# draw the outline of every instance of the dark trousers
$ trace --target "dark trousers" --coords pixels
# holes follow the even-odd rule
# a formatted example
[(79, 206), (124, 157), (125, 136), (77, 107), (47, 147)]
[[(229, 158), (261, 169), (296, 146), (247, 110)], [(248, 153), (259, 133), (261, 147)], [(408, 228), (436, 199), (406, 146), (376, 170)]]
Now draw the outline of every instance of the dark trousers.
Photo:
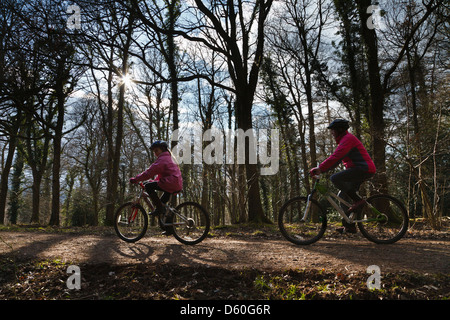
[[(155, 181), (151, 181), (153, 182), (149, 182), (145, 183), (145, 189), (156, 208), (157, 210), (161, 210), (164, 208), (164, 204), (166, 204), (170, 199), (171, 193), (168, 192), (159, 187), (157, 182)], [(160, 222), (160, 227), (164, 230), (169, 234), (173, 233), (173, 231), (172, 226), (167, 227), (163, 227)], [(172, 223), (173, 221), (173, 217), (169, 217), (165, 219), (165, 223)], [(163, 195), (159, 198), (156, 192), (157, 190), (159, 191), (163, 191)]]
[[(168, 192), (164, 190), (159, 187), (157, 181), (151, 181), (153, 182), (149, 182), (145, 183), (145, 189), (154, 203), (154, 204), (158, 209), (158, 207), (162, 207), (162, 204), (166, 204), (170, 199), (171, 193)], [(163, 195), (159, 198), (156, 192), (156, 190), (161, 191), (163, 191)]]
[(367, 180), (373, 176), (373, 174), (365, 172), (363, 170), (356, 168), (350, 168), (343, 171), (337, 173), (331, 176), (330, 179), (334, 185), (349, 197), (355, 202), (361, 200), (357, 193), (362, 183)]
[[(362, 183), (367, 180), (371, 178), (374, 174), (365, 172), (363, 170), (355, 168), (350, 168), (343, 171), (337, 173), (331, 176), (330, 179), (335, 186), (341, 191), (337, 195), (349, 202), (353, 201), (354, 202), (361, 200), (357, 193)], [(350, 225), (344, 220), (341, 221), (345, 227), (353, 227), (354, 224)], [(341, 204), (342, 209), (343, 208), (344, 212), (349, 209), (345, 205)]]

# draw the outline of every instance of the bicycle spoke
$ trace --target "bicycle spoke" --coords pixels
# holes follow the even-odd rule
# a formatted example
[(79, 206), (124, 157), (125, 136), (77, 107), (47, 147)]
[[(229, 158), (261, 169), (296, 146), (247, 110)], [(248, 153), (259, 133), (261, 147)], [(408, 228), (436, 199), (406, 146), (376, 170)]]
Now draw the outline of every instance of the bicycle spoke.
[(289, 200), (281, 209), (279, 215), (279, 226), (282, 233), (288, 240), (296, 244), (310, 244), (321, 238), (326, 228), (326, 217), (320, 205), (314, 201), (309, 202), (309, 206), (307, 211), (307, 199), (302, 197)]
[(137, 241), (145, 235), (148, 225), (148, 220), (147, 215), (144, 210), (141, 206), (130, 202), (123, 205), (118, 209), (115, 215), (115, 222), (114, 226), (117, 234), (122, 240), (129, 242), (133, 242)]
[(181, 242), (185, 244), (196, 244), (203, 240), (208, 234), (210, 225), (209, 216), (205, 209), (198, 204), (193, 202), (185, 202), (177, 207), (174, 216), (172, 227), (174, 232), (174, 236)]
[(367, 199), (368, 205), (365, 206), (358, 216), (358, 225), (361, 232), (367, 239), (376, 243), (392, 243), (398, 241), (406, 233), (408, 226), (408, 218), (406, 210), (400, 201), (388, 195), (377, 195)]

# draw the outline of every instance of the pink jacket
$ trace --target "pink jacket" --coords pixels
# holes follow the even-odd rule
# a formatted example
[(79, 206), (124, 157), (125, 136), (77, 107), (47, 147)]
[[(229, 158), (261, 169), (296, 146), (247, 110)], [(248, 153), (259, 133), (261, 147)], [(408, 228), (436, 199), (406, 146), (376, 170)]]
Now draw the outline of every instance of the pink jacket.
[(335, 167), (342, 161), (346, 168), (359, 168), (368, 173), (376, 173), (376, 168), (374, 164), (367, 151), (357, 137), (346, 131), (344, 134), (336, 138), (338, 145), (334, 153), (319, 165), (319, 169), (324, 172)]
[(183, 188), (181, 172), (177, 164), (173, 160), (171, 154), (167, 151), (161, 153), (153, 164), (146, 170), (134, 178), (138, 181), (143, 181), (147, 180), (152, 179), (157, 175), (155, 181), (158, 181), (158, 186), (165, 191), (172, 193), (180, 191)]

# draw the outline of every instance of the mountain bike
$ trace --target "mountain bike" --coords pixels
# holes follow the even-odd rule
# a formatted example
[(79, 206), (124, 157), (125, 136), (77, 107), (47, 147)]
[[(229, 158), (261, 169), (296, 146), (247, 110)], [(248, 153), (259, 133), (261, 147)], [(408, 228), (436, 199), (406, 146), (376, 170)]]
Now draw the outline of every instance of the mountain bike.
[[(159, 225), (162, 229), (172, 228), (174, 237), (183, 244), (192, 245), (196, 244), (204, 240), (208, 233), (210, 228), (210, 221), (208, 212), (200, 204), (193, 202), (183, 202), (174, 208), (168, 205), (165, 214), (159, 215), (157, 217)], [(145, 189), (144, 183), (139, 183), (140, 188), (138, 194), (134, 200), (123, 204), (117, 210), (115, 214), (114, 225), (116, 233), (122, 240), (132, 243), (138, 241), (146, 234), (149, 224), (149, 217), (150, 213), (154, 211), (154, 207)], [(151, 212), (147, 213), (141, 203), (146, 203)], [(170, 196), (176, 196), (176, 192)]]
[(327, 213), (319, 202), (313, 197), (317, 192), (331, 204), (331, 205), (348, 224), (356, 223), (362, 235), (369, 240), (378, 244), (390, 244), (396, 242), (404, 236), (408, 228), (408, 223), (409, 219), (406, 209), (401, 201), (389, 195), (379, 194), (367, 198), (363, 207), (353, 212), (348, 217), (343, 208), (334, 201), (335, 199), (346, 207), (351, 207), (351, 204), (329, 190), (325, 185), (320, 183), (320, 175), (313, 177), (314, 183), (312, 191), (307, 197), (296, 197), (289, 200), (283, 205), (279, 212), (278, 220), (279, 228), (285, 238), (295, 244), (304, 245), (311, 244), (322, 238), (327, 227)]

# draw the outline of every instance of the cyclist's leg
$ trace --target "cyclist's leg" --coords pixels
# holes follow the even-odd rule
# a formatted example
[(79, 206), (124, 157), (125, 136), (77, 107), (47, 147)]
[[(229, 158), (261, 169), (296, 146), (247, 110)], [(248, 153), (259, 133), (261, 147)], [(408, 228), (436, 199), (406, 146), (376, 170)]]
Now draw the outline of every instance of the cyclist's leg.
[[(171, 193), (165, 191), (160, 188), (164, 192), (161, 198), (161, 202), (165, 205), (169, 202), (171, 194)], [(173, 218), (174, 218), (172, 213), (169, 209), (168, 211), (167, 209), (165, 219), (165, 223), (173, 223)], [(164, 235), (168, 236), (173, 234), (173, 227), (171, 226), (166, 226), (168, 227), (163, 227), (163, 231), (164, 229), (163, 235)]]
[[(342, 219), (342, 224), (344, 228), (347, 232), (356, 232), (356, 224), (354, 223), (350, 224), (344, 219)], [(352, 202), (352, 200), (346, 193), (341, 190), (340, 190), (338, 194), (338, 196), (350, 203)], [(347, 212), (349, 209), (349, 207), (342, 203), (340, 203), (340, 207), (343, 209), (344, 213), (348, 216)], [(336, 230), (339, 231), (343, 231), (340, 229)]]
[[(360, 203), (362, 199), (357, 193), (362, 183), (366, 180), (372, 176), (372, 174), (368, 174), (362, 170), (354, 168), (351, 168), (344, 171), (335, 174), (330, 177), (330, 179), (336, 187), (340, 189), (339, 196), (345, 200), (351, 202), (352, 200), (355, 205)], [(346, 232), (356, 233), (356, 227), (355, 223), (350, 224), (344, 219), (342, 219), (342, 223)], [(349, 209), (346, 205), (340, 204), (346, 214)], [(339, 229), (337, 230), (341, 232), (345, 230)]]
[(355, 187), (361, 185), (361, 182), (358, 176), (358, 171), (350, 169), (345, 170), (332, 175), (330, 179), (335, 186), (341, 191), (341, 194), (344, 193), (354, 201), (360, 200), (355, 191)]
[[(346, 193), (341, 190), (336, 194), (339, 196), (339, 197), (350, 203), (352, 202), (352, 200)], [(349, 208), (350, 207), (342, 203), (340, 203), (340, 206), (343, 210), (345, 213)]]
[(155, 190), (164, 192), (163, 193), (163, 195), (159, 198), (162, 203), (165, 204), (170, 200), (171, 193), (166, 191), (159, 186), (157, 181), (151, 181), (153, 182), (149, 182), (145, 183), (145, 185), (147, 193), (154, 193)]
[(171, 193), (167, 192), (160, 188), (158, 189), (164, 192), (163, 193), (163, 194), (160, 199), (163, 204), (167, 204), (168, 203), (170, 199)]
[[(165, 214), (170, 211), (166, 210), (166, 205), (170, 198), (171, 193), (168, 192), (159, 187), (157, 181), (148, 182), (145, 186), (146, 190), (155, 206), (156, 206), (156, 210), (151, 214)], [(164, 230), (163, 235), (171, 235), (173, 232), (173, 227), (160, 227)], [(165, 223), (173, 223), (173, 216), (170, 215), (165, 218)], [(156, 190), (163, 191), (163, 195), (160, 199), (156, 193)]]
[[(161, 202), (165, 205), (169, 202), (171, 194), (171, 193), (168, 192), (163, 190), (163, 189), (158, 186), (159, 189), (157, 190), (163, 191), (163, 195), (161, 197)], [(165, 215), (165, 219), (164, 221), (166, 224), (171, 223), (173, 223), (173, 215), (171, 211), (169, 210), (167, 210)], [(167, 236), (172, 235), (174, 231), (172, 226), (161, 227), (164, 231), (162, 234)]]
[(353, 202), (357, 202), (361, 200), (361, 197), (357, 193), (362, 183), (373, 176), (373, 174), (368, 173), (363, 170), (356, 168), (350, 168), (343, 171), (337, 173), (331, 176), (330, 179), (336, 187), (350, 197)]
[(153, 182), (149, 182), (145, 183), (145, 189), (149, 196), (152, 202), (155, 206), (158, 214), (165, 211), (165, 207), (163, 203), (156, 193), (156, 190), (161, 190), (157, 183), (157, 181), (151, 181)]
[[(342, 224), (343, 228), (337, 228), (338, 233), (339, 232), (343, 232), (345, 230), (346, 232), (355, 233), (356, 233), (356, 225), (355, 223), (349, 224), (343, 217), (342, 220)], [(338, 196), (351, 203), (352, 201), (352, 199), (346, 193), (341, 190), (340, 190), (338, 194)], [(349, 207), (342, 203), (340, 203), (340, 207), (343, 209), (344, 213), (348, 216), (347, 212), (349, 209)]]

